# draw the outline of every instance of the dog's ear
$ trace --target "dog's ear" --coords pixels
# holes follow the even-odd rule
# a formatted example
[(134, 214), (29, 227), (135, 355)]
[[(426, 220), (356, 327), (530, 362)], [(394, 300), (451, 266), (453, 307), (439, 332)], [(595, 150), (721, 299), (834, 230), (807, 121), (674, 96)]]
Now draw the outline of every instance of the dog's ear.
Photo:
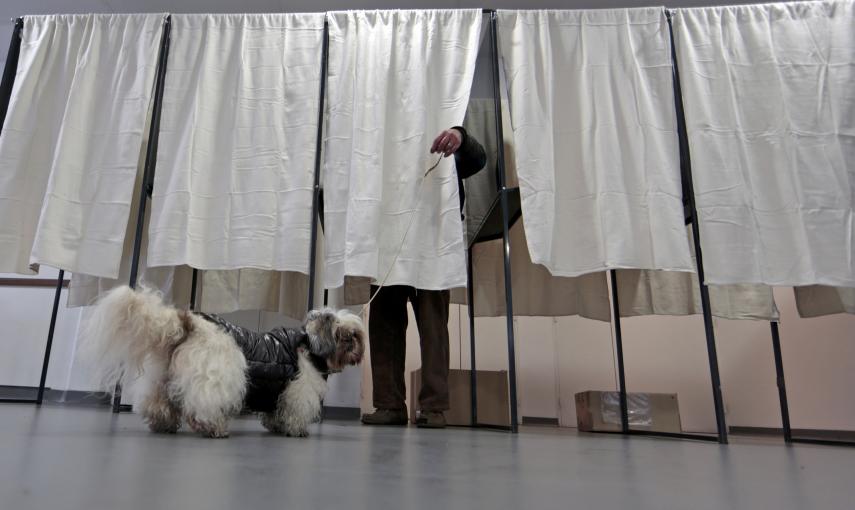
[(309, 337), (310, 348), (313, 354), (323, 357), (327, 357), (335, 351), (336, 345), (336, 341), (334, 334), (337, 319), (335, 313), (331, 310), (325, 309), (323, 310), (312, 310), (307, 315), (305, 323), (305, 329)]
[(340, 310), (337, 314), (337, 321), (336, 334), (338, 341), (348, 344), (350, 352), (362, 353), (367, 335), (364, 326), (360, 317), (347, 310)]

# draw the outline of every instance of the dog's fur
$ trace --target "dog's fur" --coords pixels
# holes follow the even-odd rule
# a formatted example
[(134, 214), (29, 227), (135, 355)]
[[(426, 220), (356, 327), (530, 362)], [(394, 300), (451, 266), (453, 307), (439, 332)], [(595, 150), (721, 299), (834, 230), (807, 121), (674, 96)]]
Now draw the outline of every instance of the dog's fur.
[[(221, 328), (199, 316), (164, 304), (159, 294), (146, 289), (135, 291), (126, 286), (114, 289), (101, 298), (84, 325), (82, 353), (95, 366), (97, 379), (105, 387), (111, 388), (116, 384), (144, 383), (141, 413), (153, 432), (175, 433), (184, 421), (195, 431), (210, 437), (227, 437), (230, 419), (241, 412), (247, 390), (247, 360), (234, 339)], [(330, 371), (340, 371), (344, 366), (360, 364), (364, 352), (365, 330), (359, 317), (347, 311), (322, 310), (309, 312), (304, 325), (310, 347), (298, 350), (298, 372), (279, 396), (275, 412), (262, 414), (262, 423), (270, 431), (300, 437), (308, 436), (308, 425), (319, 418), (322, 400), (327, 389), (326, 380), (310, 360), (310, 354), (324, 358)]]

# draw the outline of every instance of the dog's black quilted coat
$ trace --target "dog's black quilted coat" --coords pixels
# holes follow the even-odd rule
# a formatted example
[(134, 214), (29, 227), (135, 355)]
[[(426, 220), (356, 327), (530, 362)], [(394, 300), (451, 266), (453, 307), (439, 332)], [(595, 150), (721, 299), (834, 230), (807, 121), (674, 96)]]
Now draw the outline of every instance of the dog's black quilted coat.
[[(308, 334), (303, 328), (296, 329), (279, 327), (267, 332), (258, 332), (235, 325), (216, 315), (200, 313), (200, 317), (215, 324), (231, 336), (242, 350), (247, 362), (248, 387), (244, 405), (245, 410), (260, 412), (271, 412), (275, 410), (278, 398), (289, 382), (298, 375), (298, 349), (302, 347), (311, 353)], [(309, 354), (314, 367), (322, 373), (327, 373), (326, 361), (322, 358)]]

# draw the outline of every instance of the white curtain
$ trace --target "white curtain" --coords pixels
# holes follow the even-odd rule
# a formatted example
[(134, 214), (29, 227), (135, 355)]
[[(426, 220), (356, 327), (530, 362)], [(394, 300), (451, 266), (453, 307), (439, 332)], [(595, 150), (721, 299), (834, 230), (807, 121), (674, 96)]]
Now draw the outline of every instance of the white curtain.
[(805, 318), (818, 317), (841, 313), (855, 314), (855, 288), (849, 287), (833, 287), (817, 285), (806, 286), (794, 288), (797, 309), (800, 317)]
[(810, 285), (855, 286), (855, 89), (855, 3), (847, 1), (802, 2), (678, 10), (674, 18), (675, 39), (684, 98), (707, 281), (711, 283), (764, 283), (772, 285)]
[[(466, 286), (465, 248), (459, 208), (458, 185), (452, 158), (446, 158), (419, 186), (423, 175), (438, 159), (429, 153), (432, 141), (441, 130), (463, 123), (476, 61), (482, 15), (480, 10), (330, 12), (329, 109), (323, 171), (325, 202), (326, 266), (325, 287), (342, 287), (346, 275), (381, 279), (392, 269), (386, 285), (402, 284), (432, 290)], [(413, 225), (404, 242), (398, 260), (391, 266), (413, 214)]]
[[(672, 315), (676, 316), (702, 314), (702, 306), (697, 274), (693, 273), (647, 270), (618, 270), (617, 275), (618, 298), (622, 317), (650, 315)], [(712, 316), (733, 320), (756, 320), (771, 321), (780, 319), (772, 287), (760, 284), (708, 285)], [(687, 236), (691, 239), (691, 227), (687, 227)], [(694, 261), (694, 249), (692, 245), (692, 255)]]
[(546, 266), (554, 276), (573, 276), (615, 268), (630, 268), (693, 271), (685, 234), (668, 28), (663, 8), (636, 9), (576, 11), (499, 11), (499, 36), (510, 101), (516, 163), (522, 198), (523, 217), (533, 262)]
[(25, 16), (17, 74), (0, 144), (0, 272), (32, 273), (40, 263), (70, 271), (115, 278), (118, 274), (144, 127), (155, 75), (163, 15), (95, 15)]
[(251, 268), (308, 272), (311, 214), (324, 14), (292, 14), (230, 15), (173, 15), (170, 51), (166, 79), (152, 210), (148, 257), (149, 266), (173, 266), (185, 264), (202, 269), (228, 269)]

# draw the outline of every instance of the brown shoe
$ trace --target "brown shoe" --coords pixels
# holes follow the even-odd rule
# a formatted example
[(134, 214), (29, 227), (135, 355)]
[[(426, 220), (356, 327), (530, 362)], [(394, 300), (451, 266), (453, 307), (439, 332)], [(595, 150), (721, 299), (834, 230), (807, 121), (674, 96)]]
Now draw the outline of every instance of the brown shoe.
[(362, 423), (368, 425), (377, 425), (398, 426), (407, 425), (409, 420), (408, 418), (406, 409), (401, 410), (377, 409), (374, 413), (364, 414), (361, 419)]
[(431, 428), (438, 429), (446, 427), (446, 420), (442, 411), (421, 411), (416, 421), (417, 428)]

